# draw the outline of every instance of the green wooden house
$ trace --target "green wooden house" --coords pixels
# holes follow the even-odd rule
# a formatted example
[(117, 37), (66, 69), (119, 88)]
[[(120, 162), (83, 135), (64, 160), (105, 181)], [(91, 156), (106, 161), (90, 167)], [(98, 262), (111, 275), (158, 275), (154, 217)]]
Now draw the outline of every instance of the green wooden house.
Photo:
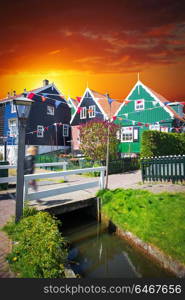
[(142, 133), (146, 130), (157, 130), (167, 132), (174, 132), (184, 130), (185, 118), (183, 112), (183, 105), (178, 102), (170, 102), (165, 98), (148, 87), (139, 80), (137, 82), (127, 97), (120, 106), (113, 118), (114, 122), (120, 125), (120, 140), (119, 151), (122, 157), (127, 156), (133, 154), (140, 154), (141, 141)]

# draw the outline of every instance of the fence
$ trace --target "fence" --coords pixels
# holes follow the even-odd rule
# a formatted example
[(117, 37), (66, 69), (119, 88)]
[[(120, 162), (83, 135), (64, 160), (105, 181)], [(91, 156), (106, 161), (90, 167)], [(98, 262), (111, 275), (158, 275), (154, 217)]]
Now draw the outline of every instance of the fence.
[[(104, 188), (104, 177), (105, 169), (107, 169), (103, 166), (104, 167), (90, 168), (82, 169), (65, 171), (61, 171), (38, 174), (30, 175), (25, 175), (24, 178), (25, 182), (24, 191), (24, 200), (33, 200), (59, 195), (60, 193), (64, 194), (65, 193), (70, 193), (75, 191), (82, 190), (99, 186), (100, 190)], [(96, 171), (100, 172), (100, 176), (98, 181), (74, 185), (66, 187), (55, 188), (53, 189), (29, 193), (28, 192), (28, 184), (30, 180), (38, 179), (42, 178), (50, 178), (69, 175), (74, 174), (94, 172)]]
[[(87, 168), (95, 167), (99, 166), (103, 166), (107, 163), (104, 161), (95, 161), (89, 160), (84, 157), (78, 158), (61, 157), (59, 157), (60, 152), (55, 152), (44, 154), (40, 154), (36, 156), (36, 162), (40, 163), (53, 162), (60, 162), (64, 161), (68, 162), (68, 170)], [(126, 157), (118, 159), (112, 160), (109, 163), (109, 174), (123, 173), (123, 172), (135, 170), (140, 168), (140, 161), (139, 157)], [(57, 170), (57, 167), (46, 167), (52, 170)]]
[(185, 180), (185, 155), (181, 156), (180, 155), (178, 156), (163, 156), (147, 158), (143, 158), (142, 157), (141, 162), (142, 180), (145, 181), (170, 181), (174, 182), (183, 181)]

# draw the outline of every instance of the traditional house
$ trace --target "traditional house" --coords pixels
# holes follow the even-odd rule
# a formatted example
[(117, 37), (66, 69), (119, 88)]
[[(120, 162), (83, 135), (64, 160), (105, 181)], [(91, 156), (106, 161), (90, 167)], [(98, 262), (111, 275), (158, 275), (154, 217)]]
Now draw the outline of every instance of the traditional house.
[(145, 85), (144, 85), (139, 79), (135, 85), (121, 105), (113, 117), (114, 122), (120, 125), (120, 141), (119, 150), (122, 156), (134, 154), (139, 154), (140, 150), (142, 133), (146, 130), (157, 130), (166, 132), (170, 132), (181, 131), (185, 123), (185, 119), (183, 111), (183, 104), (179, 102), (175, 102), (171, 103), (168, 100)]
[(112, 118), (112, 117), (118, 109), (120, 105), (120, 103), (116, 101), (113, 101), (110, 106), (108, 99), (108, 95), (102, 94), (98, 92), (92, 90), (88, 88), (87, 87), (76, 109), (76, 111), (73, 115), (70, 123), (72, 127), (72, 143), (73, 151), (77, 153), (79, 152), (80, 138), (79, 133), (80, 133), (79, 129), (79, 125), (83, 124), (94, 119), (107, 120)]
[[(26, 145), (33, 145), (38, 146), (39, 153), (50, 152), (59, 149), (66, 151), (70, 149), (71, 133), (69, 122), (71, 117), (71, 110), (65, 98), (53, 83), (50, 85), (48, 80), (43, 80), (43, 87), (28, 91), (24, 90), (24, 96), (33, 100), (34, 100), (27, 123), (26, 132), (26, 137), (25, 141)], [(15, 163), (16, 159), (16, 149), (18, 129), (18, 122), (16, 113), (16, 109), (13, 103), (13, 99), (20, 97), (14, 91), (14, 95), (8, 95), (8, 97), (0, 101), (0, 114), (3, 121), (0, 131), (0, 136), (3, 136), (7, 141), (8, 158), (11, 163)]]
[(76, 112), (79, 101), (76, 100), (70, 97), (68, 97), (67, 102), (69, 106), (71, 109), (71, 119), (75, 113)]

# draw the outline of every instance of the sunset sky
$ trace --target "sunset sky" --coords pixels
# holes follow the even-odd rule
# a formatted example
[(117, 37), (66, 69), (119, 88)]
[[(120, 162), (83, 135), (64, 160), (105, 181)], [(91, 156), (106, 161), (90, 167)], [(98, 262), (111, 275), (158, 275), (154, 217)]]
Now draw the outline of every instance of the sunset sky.
[(88, 87), (103, 93), (108, 92), (114, 98), (121, 99), (125, 98), (137, 80), (137, 75), (139, 71), (141, 81), (170, 100), (174, 101), (185, 100), (185, 1), (173, 0), (97, 0), (29, 0), (23, 0), (10, 1), (6, 0), (0, 3), (0, 35), (1, 39), (0, 48), (0, 97), (6, 97), (8, 91), (15, 90), (19, 93), (25, 88), (29, 90), (42, 86), (43, 79), (47, 79), (52, 82), (67, 96), (81, 96), (88, 83)]

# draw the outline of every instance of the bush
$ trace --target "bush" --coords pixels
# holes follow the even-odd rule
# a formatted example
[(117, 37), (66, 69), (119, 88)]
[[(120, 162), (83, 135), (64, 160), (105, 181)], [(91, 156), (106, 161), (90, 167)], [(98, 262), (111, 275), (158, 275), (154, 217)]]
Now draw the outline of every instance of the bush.
[(61, 223), (46, 212), (38, 212), (34, 209), (25, 208), (24, 216), (19, 223), (9, 222), (4, 228), (12, 240), (14, 241), (12, 251), (7, 257), (12, 270), (18, 274), (18, 277), (27, 278), (53, 278), (64, 277), (64, 263), (67, 256), (65, 239), (62, 238), (58, 228)]
[(152, 157), (156, 156), (175, 155), (184, 155), (185, 153), (185, 133), (167, 133), (156, 131), (145, 131), (142, 136), (141, 153), (141, 157)]

